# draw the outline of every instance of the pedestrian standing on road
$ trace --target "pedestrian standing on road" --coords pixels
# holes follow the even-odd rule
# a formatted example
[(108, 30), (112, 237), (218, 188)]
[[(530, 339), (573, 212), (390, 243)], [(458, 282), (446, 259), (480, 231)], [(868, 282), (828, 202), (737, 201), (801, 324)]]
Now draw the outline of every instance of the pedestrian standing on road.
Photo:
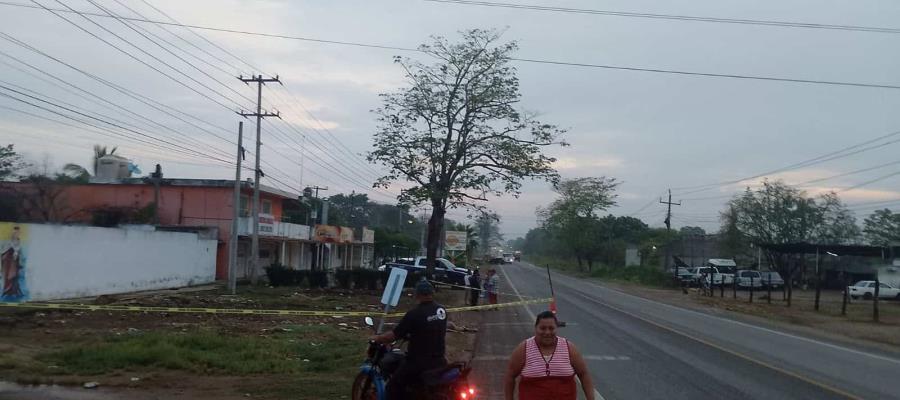
[(469, 285), (470, 289), (469, 298), (469, 305), (474, 306), (478, 306), (478, 299), (480, 295), (481, 289), (481, 284), (480, 273), (477, 267), (469, 278)]
[(504, 400), (513, 400), (516, 387), (516, 379), (518, 379), (518, 400), (577, 400), (576, 375), (581, 382), (582, 389), (587, 400), (595, 400), (593, 382), (582, 356), (574, 344), (556, 334), (558, 323), (556, 316), (550, 311), (544, 311), (537, 316), (535, 326), (535, 335), (519, 344), (512, 354), (504, 380)]
[(496, 272), (495, 268), (491, 268), (488, 272), (487, 280), (485, 284), (485, 288), (487, 291), (489, 304), (498, 304), (499, 281), (499, 277)]

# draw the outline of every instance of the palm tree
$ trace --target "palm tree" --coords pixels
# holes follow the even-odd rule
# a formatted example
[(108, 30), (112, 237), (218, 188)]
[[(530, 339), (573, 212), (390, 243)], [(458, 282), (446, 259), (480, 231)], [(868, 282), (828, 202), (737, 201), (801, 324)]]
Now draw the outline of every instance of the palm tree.
[(64, 173), (79, 181), (87, 181), (92, 175), (96, 175), (99, 165), (99, 159), (105, 156), (114, 154), (118, 147), (114, 147), (109, 151), (106, 146), (94, 145), (93, 149), (94, 153), (92, 165), (92, 173), (82, 166), (77, 164), (71, 163), (66, 164), (63, 168)]

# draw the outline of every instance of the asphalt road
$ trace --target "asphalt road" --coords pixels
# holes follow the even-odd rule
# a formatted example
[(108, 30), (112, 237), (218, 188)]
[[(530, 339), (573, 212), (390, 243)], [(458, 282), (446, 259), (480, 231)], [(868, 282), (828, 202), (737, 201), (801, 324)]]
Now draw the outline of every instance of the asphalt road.
[[(568, 322), (560, 334), (575, 343), (586, 358), (600, 399), (900, 399), (900, 360), (889, 356), (849, 348), (713, 315), (679, 308), (630, 295), (590, 282), (554, 273), (553, 279), (560, 319)], [(533, 335), (533, 315), (543, 310), (544, 305), (514, 307), (487, 312), (481, 327), (474, 365), (474, 379), (482, 393), (481, 398), (502, 400), (502, 378), (508, 357), (514, 347), (524, 339)], [(549, 297), (546, 271), (521, 262), (497, 268), (501, 275), (501, 291), (514, 294), (501, 296), (501, 302), (518, 300), (517, 293), (524, 297)]]

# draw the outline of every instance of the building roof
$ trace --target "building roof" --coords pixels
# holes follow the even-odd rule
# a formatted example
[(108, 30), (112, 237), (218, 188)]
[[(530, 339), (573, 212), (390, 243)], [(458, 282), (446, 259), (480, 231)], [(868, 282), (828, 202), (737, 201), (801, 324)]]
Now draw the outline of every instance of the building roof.
[[(891, 254), (889, 247), (870, 246), (858, 245), (836, 245), (805, 243), (789, 243), (785, 244), (758, 244), (762, 248), (779, 253), (798, 254), (814, 254), (818, 253), (823, 254), (830, 252), (839, 256), (860, 256), (885, 258)], [(895, 250), (899, 250), (895, 246)]]
[[(200, 187), (211, 187), (234, 188), (234, 180), (198, 179), (174, 178), (164, 178), (159, 181), (162, 186), (177, 186)], [(290, 199), (298, 199), (300, 195), (269, 186), (260, 184), (260, 190), (261, 192), (278, 196)], [(115, 182), (103, 183), (91, 183), (91, 185), (133, 185), (152, 184), (150, 178), (127, 178)], [(247, 190), (252, 190), (253, 186), (251, 181), (241, 181), (241, 188)]]

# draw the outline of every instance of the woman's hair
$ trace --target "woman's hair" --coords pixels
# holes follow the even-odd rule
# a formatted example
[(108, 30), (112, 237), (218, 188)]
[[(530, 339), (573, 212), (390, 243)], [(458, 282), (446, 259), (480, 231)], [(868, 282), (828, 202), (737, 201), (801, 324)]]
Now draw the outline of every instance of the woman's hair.
[(535, 323), (536, 327), (542, 319), (552, 319), (557, 326), (558, 326), (558, 321), (556, 316), (553, 312), (549, 311), (543, 311), (537, 315)]

